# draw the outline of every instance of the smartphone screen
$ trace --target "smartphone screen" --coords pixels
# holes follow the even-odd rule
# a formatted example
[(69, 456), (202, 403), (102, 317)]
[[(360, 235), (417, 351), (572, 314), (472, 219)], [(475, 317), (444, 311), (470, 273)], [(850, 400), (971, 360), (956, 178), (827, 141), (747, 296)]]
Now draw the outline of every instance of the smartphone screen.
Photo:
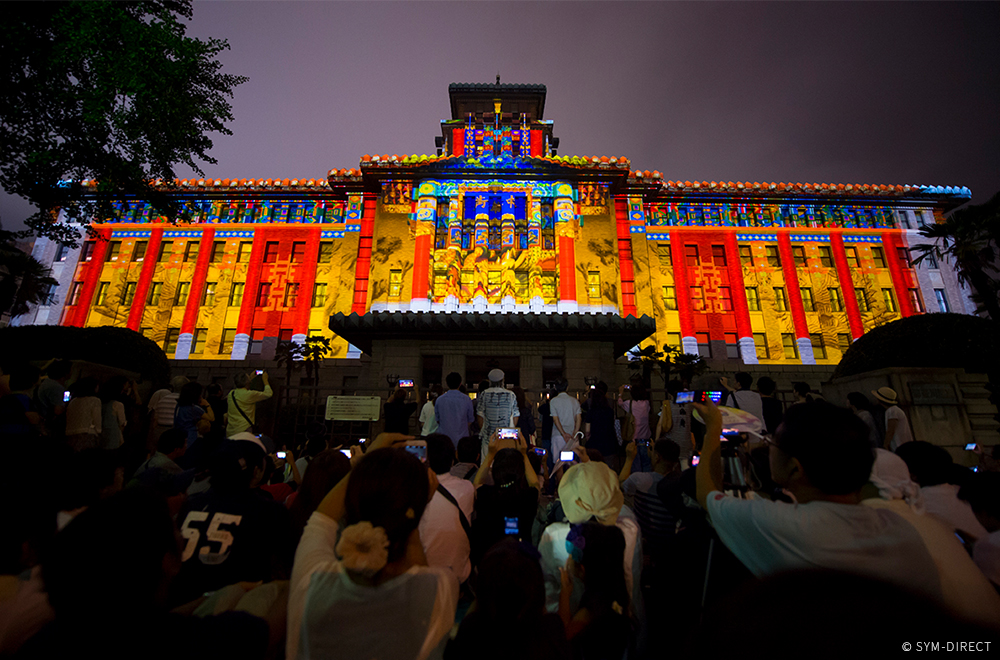
[(573, 461), (577, 458), (573, 451), (560, 451), (560, 461)]
[(690, 465), (692, 466), (696, 466), (699, 464), (700, 460), (700, 456), (696, 455), (692, 455), (690, 459)]
[(341, 449), (340, 452), (350, 459), (351, 457), (351, 453), (349, 449)]
[(278, 451), (277, 453), (276, 451), (276, 456), (280, 459), (285, 459), (287, 455), (286, 452), (282, 451)]
[(398, 382), (399, 387), (406, 388), (414, 386), (414, 381), (411, 379), (400, 379)]
[(689, 392), (678, 392), (676, 399), (676, 403), (689, 403), (693, 402), (694, 392), (687, 391)]
[(972, 451), (976, 450), (977, 444), (977, 443), (969, 443), (965, 445), (965, 450)]
[(405, 450), (410, 453), (416, 456), (423, 462), (426, 463), (427, 449), (426, 445), (405, 445)]
[(505, 529), (504, 527), (505, 535), (515, 536), (519, 535), (519, 530), (518, 519), (515, 517), (506, 517), (505, 515), (504, 519)]
[(264, 372), (264, 370), (256, 370), (255, 373), (257, 375), (262, 375)]
[(499, 437), (502, 439), (518, 439), (518, 428), (509, 428), (505, 427), (499, 429)]
[(533, 450), (537, 455), (544, 456), (546, 455), (546, 449), (542, 447), (534, 447)]
[(69, 391), (65, 391), (64, 394), (63, 398), (63, 402), (67, 402), (70, 400), (71, 396)]

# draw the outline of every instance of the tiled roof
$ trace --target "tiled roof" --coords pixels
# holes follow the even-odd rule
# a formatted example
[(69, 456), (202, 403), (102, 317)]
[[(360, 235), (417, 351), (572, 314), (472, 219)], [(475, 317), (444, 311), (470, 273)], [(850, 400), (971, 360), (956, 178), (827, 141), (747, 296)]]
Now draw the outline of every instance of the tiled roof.
[(632, 171), (629, 176), (629, 183), (658, 184), (664, 192), (723, 192), (745, 194), (799, 194), (841, 196), (872, 195), (888, 196), (913, 195), (941, 195), (971, 198), (971, 191), (968, 187), (953, 186), (862, 184), (809, 183), (752, 182), (680, 181), (663, 180), (662, 174), (657, 171)]
[[(493, 157), (476, 158), (467, 156), (445, 155), (400, 155), (366, 155), (361, 158), (361, 168), (378, 167), (387, 167), (391, 168), (406, 167), (418, 167), (434, 163), (450, 163), (458, 164), (465, 162), (471, 165), (489, 165), (491, 161), (498, 160)], [(631, 166), (629, 161), (626, 157), (568, 156), (560, 156), (542, 157), (513, 158), (507, 160), (518, 160), (525, 163), (547, 163), (579, 169), (627, 169)]]
[[(326, 178), (319, 177), (314, 178), (280, 179), (174, 179), (172, 185), (181, 191), (197, 190), (312, 190), (330, 187)], [(355, 168), (348, 170), (340, 170), (346, 176), (354, 176), (360, 179), (361, 170)], [(81, 180), (82, 188), (97, 188), (97, 180)], [(161, 180), (155, 180), (153, 186), (164, 186), (168, 183)], [(339, 170), (331, 170), (331, 174)]]
[(525, 84), (503, 83), (499, 84), (487, 83), (451, 83), (449, 86), (449, 92), (455, 91), (472, 92), (492, 92), (498, 90), (503, 91), (526, 92), (546, 92), (546, 86), (543, 84)]

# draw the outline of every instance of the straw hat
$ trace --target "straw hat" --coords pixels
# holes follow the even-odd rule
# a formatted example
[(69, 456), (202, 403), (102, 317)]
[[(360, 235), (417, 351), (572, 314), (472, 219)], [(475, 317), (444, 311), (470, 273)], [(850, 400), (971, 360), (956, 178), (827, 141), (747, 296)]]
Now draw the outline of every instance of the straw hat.
[(894, 389), (887, 387), (882, 387), (876, 390), (872, 390), (872, 393), (875, 397), (878, 400), (889, 405), (898, 405), (898, 395)]

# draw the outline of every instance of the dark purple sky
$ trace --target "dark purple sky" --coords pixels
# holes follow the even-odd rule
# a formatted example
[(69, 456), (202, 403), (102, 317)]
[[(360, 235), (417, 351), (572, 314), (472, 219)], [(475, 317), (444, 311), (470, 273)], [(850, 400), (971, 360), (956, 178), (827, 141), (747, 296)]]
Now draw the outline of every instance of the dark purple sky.
[[(1000, 186), (1000, 3), (585, 2), (448, 2), (199, 2), (188, 34), (228, 39), (232, 49), (221, 56), (226, 72), (250, 76), (233, 98), (233, 136), (214, 136), (216, 164), (204, 166), (207, 175), (218, 178), (316, 178), (332, 167), (356, 167), (362, 154), (433, 153), (439, 120), (449, 118), (447, 87), (450, 82), (492, 82), (499, 70), (503, 82), (542, 83), (549, 88), (544, 118), (554, 120), (561, 154), (628, 156), (634, 169), (660, 170), (666, 179), (966, 185), (982, 203)], [(4, 195), (1, 212), (6, 228), (18, 225), (25, 208)]]

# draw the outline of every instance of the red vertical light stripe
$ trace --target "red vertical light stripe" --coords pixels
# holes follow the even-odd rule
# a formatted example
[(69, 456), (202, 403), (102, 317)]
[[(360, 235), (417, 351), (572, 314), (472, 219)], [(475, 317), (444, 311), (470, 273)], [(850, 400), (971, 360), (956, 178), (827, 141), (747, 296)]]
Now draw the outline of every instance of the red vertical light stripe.
[(198, 256), (191, 282), (188, 299), (186, 303), (184, 315), (181, 326), (180, 333), (193, 333), (197, 323), (202, 293), (204, 286), (211, 256), (215, 229), (211, 227), (207, 227), (203, 230), (200, 242)]
[(111, 236), (111, 228), (102, 227), (97, 229), (98, 236), (90, 262), (85, 262), (81, 265), (77, 281), (83, 280), (83, 286), (72, 317), (72, 321), (66, 324), (78, 327), (85, 327), (93, 296), (101, 276)]
[[(373, 234), (375, 207), (375, 197), (367, 194), (364, 199), (358, 250), (356, 265), (354, 302), (352, 304), (352, 312), (361, 315), (366, 313), (368, 306), (367, 301), (369, 293), (369, 281)], [(363, 292), (364, 300), (359, 299)]]
[(145, 305), (146, 297), (154, 274), (163, 234), (163, 228), (152, 229), (131, 305), (127, 324), (127, 328), (138, 331), (141, 326)]
[(531, 143), (530, 152), (532, 157), (544, 156), (544, 138), (542, 130), (538, 129), (531, 129)]
[(830, 234), (831, 245), (836, 269), (851, 332), (853, 338), (857, 339), (864, 334), (864, 327), (857, 301), (849, 266), (847, 262), (843, 239), (842, 230), (832, 230)]
[(450, 155), (464, 155), (464, 128), (454, 128), (452, 131), (452, 151)]
[(681, 334), (682, 338), (695, 336), (694, 332), (693, 311), (685, 260), (683, 237), (684, 232), (673, 226), (670, 232), (671, 260)]
[(293, 334), (303, 334), (308, 336), (312, 309), (312, 295), (315, 284), (322, 228), (318, 227), (309, 227), (306, 231), (306, 260), (296, 267), (299, 284), (299, 291)]
[(892, 232), (883, 232), (882, 237), (882, 244), (896, 296), (899, 310), (902, 317), (907, 317), (914, 314), (908, 293), (910, 281), (900, 265), (898, 257), (897, 248), (902, 247), (899, 234)]
[(727, 231), (725, 237), (725, 243), (730, 292), (733, 308), (735, 314), (738, 338), (747, 338), (752, 337), (752, 332), (748, 306), (745, 291), (742, 268), (736, 235), (736, 231)]
[(575, 250), (573, 237), (559, 236), (557, 240), (557, 258), (559, 270), (559, 301), (577, 302), (576, 289)]
[(787, 232), (778, 232), (778, 243), (789, 306), (791, 310), (796, 337), (800, 339), (809, 339), (808, 327), (805, 316), (789, 235)]
[(427, 299), (429, 288), (428, 281), (430, 269), (429, 269), (432, 235), (427, 234), (417, 235), (415, 240), (414, 255), (414, 263), (412, 279), (412, 290), (411, 299)]
[(623, 317), (638, 316), (635, 302), (634, 265), (631, 250), (631, 240), (628, 201), (627, 197), (616, 197), (615, 202), (615, 210), (622, 298), (622, 308), (621, 312)]
[(259, 228), (254, 231), (251, 253), (245, 282), (243, 299), (241, 303), (239, 318), (237, 323), (236, 334), (244, 334), (249, 335), (252, 328), (256, 306), (258, 290), (262, 270), (264, 253), (269, 232), (267, 228)]

